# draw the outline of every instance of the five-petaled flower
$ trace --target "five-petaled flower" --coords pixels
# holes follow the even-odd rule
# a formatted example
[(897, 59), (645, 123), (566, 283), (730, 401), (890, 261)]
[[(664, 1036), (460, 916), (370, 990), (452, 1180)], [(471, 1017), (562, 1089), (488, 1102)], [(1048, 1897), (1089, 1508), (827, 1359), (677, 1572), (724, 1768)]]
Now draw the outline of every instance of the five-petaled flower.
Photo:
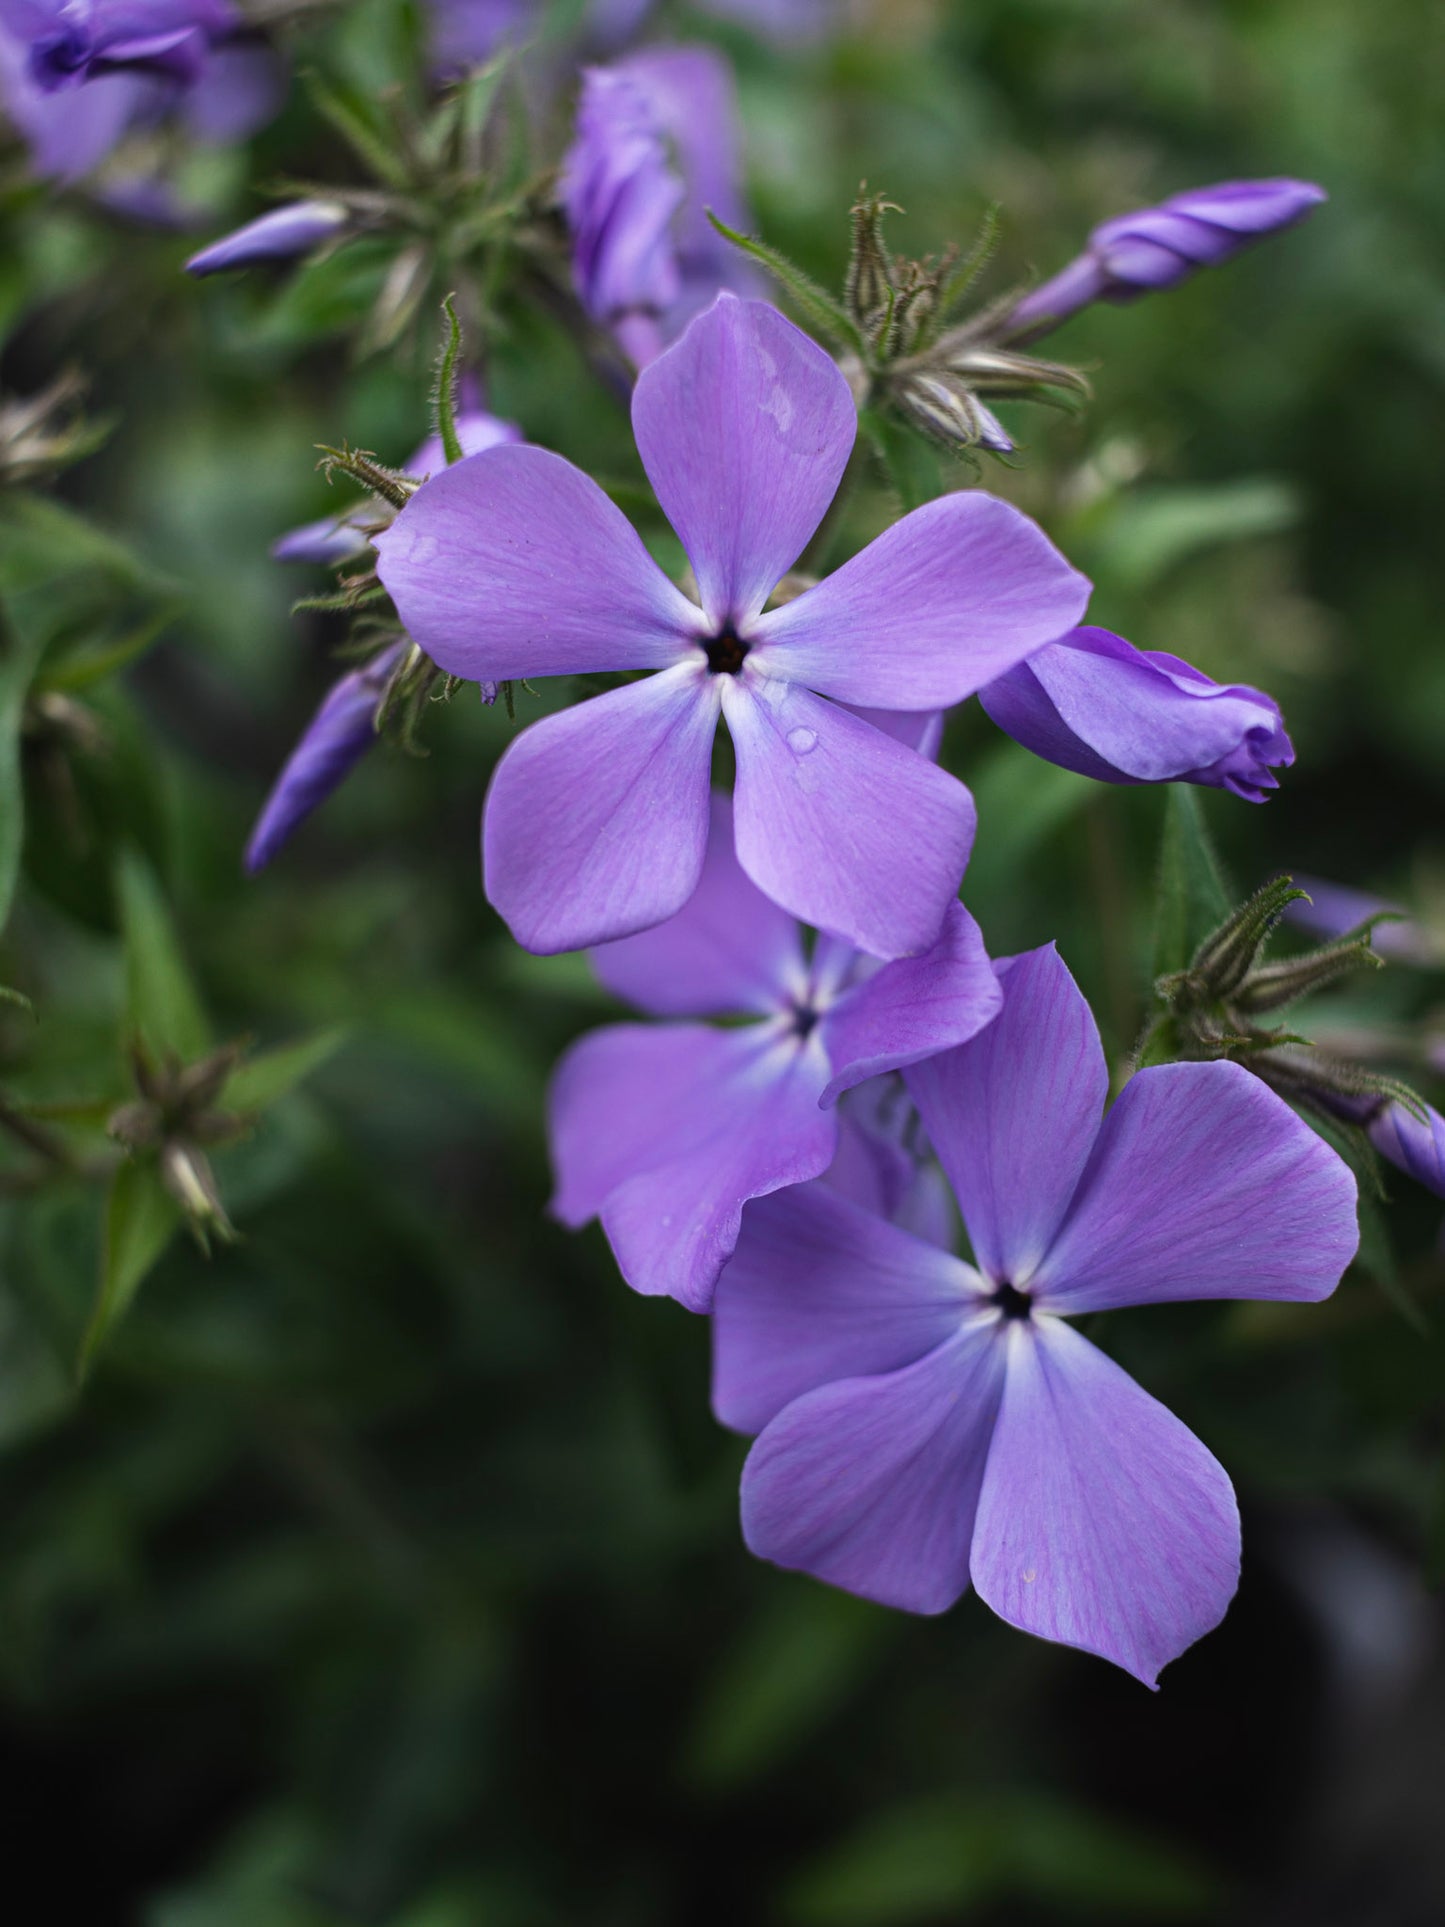
[(736, 1255), (719, 1282), (714, 1311), (714, 1404), (723, 1423), (758, 1436), (743, 1471), (743, 1534), (754, 1553), (886, 1603), (927, 1614), (947, 1609), (971, 1583), (1000, 1616), (1022, 1629), (1105, 1656), (1152, 1686), (1160, 1668), (1220, 1620), (1238, 1583), (1239, 1525), (1229, 1478), (1199, 1440), (1066, 1321), (1119, 1306), (1205, 1298), (1321, 1299), (1332, 1290), (1357, 1245), (1354, 1180), (1342, 1161), (1260, 1080), (1231, 1062), (1170, 1064), (1138, 1072), (1100, 1124), (1109, 1079), (1093, 1017), (1052, 946), (999, 964), (1003, 1013), (974, 1039), (904, 1073), (959, 1200), (976, 1262), (970, 1266), (814, 1186), (749, 1205)]
[(699, 602), (671, 584), (602, 489), (560, 457), (532, 446), (494, 448), (456, 465), (420, 489), (377, 541), (380, 573), (412, 638), (449, 674), (489, 680), (602, 671), (658, 672), (534, 724), (503, 755), (487, 801), (483, 839), (487, 893), (522, 943), (538, 953), (573, 949), (635, 933), (676, 913), (697, 888), (708, 841), (711, 747), (720, 713), (736, 748), (735, 833), (739, 862), (763, 893), (803, 920), (885, 958), (922, 953), (937, 940), (966, 864), (975, 825), (971, 797), (952, 777), (857, 714), (854, 706), (915, 712), (954, 704), (1076, 623), (1089, 586), (1021, 512), (979, 491), (945, 495), (905, 517), (820, 584), (772, 610), (767, 600), (815, 531), (837, 488), (856, 436), (855, 406), (843, 376), (824, 352), (771, 307), (724, 295), (638, 378), (631, 414), (648, 479), (691, 560)]
[[(642, 1293), (671, 1295), (694, 1310), (707, 1310), (719, 1273), (735, 1247), (746, 1201), (819, 1176), (831, 1165), (841, 1143), (836, 1099), (869, 1079), (971, 1038), (1000, 1009), (1003, 1000), (976, 924), (960, 902), (951, 905), (941, 938), (926, 955), (880, 965), (844, 942), (820, 935), (808, 959), (797, 923), (751, 884), (734, 857), (728, 799), (713, 796), (713, 828), (702, 883), (683, 911), (661, 926), (591, 953), (602, 983), (652, 1015), (677, 1019), (737, 1013), (755, 1020), (726, 1030), (695, 1022), (610, 1025), (583, 1037), (561, 1061), (550, 1096), (551, 1137), (558, 1184), (552, 1209), (571, 1227), (599, 1215), (626, 1281)], [(876, 1159), (876, 1148), (861, 1138), (849, 1150), (865, 1166)]]

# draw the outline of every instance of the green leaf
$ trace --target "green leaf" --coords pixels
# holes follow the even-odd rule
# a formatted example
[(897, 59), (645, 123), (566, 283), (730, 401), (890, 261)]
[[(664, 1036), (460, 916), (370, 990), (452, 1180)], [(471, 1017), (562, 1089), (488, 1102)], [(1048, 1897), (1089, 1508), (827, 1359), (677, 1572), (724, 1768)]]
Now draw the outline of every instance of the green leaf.
[(965, 880), (965, 893), (970, 907), (983, 918), (987, 904), (1016, 889), (1016, 878), (1037, 847), (1081, 809), (1098, 788), (1088, 778), (1044, 762), (1010, 740), (1000, 744), (970, 778), (981, 829)]
[(1423, 1337), (1431, 1335), (1429, 1323), (1401, 1280), (1386, 1215), (1377, 1201), (1361, 1192), (1358, 1201), (1360, 1241), (1356, 1262), (1377, 1287), (1392, 1307), (1416, 1333)]
[(84, 1379), (101, 1345), (132, 1302), (141, 1283), (163, 1253), (182, 1221), (179, 1209), (166, 1190), (154, 1158), (125, 1161), (116, 1172), (106, 1202), (99, 1291), (81, 1346), (78, 1373)]
[(868, 347), (861, 332), (839, 303), (780, 251), (766, 243), (733, 230), (708, 209), (707, 216), (714, 229), (733, 245), (766, 268), (788, 293), (809, 324), (837, 344), (850, 350), (866, 363), (868, 359)]
[(46, 667), (38, 681), (44, 689), (66, 694), (75, 694), (115, 674), (146, 653), (180, 612), (181, 604), (164, 607), (121, 635), (100, 647), (77, 651)]
[(1156, 977), (1184, 970), (1201, 943), (1228, 917), (1231, 908), (1229, 892), (1204, 824), (1197, 789), (1178, 783), (1165, 786), (1164, 821), (1159, 874), (1153, 969)]
[(893, 415), (881, 409), (868, 408), (861, 413), (860, 424), (874, 450), (898, 498), (901, 509), (906, 513), (937, 497), (942, 489), (938, 451), (924, 436), (907, 427)]
[(232, 1074), (225, 1086), (221, 1101), (226, 1109), (244, 1113), (264, 1111), (312, 1074), (333, 1055), (345, 1040), (346, 1032), (339, 1027), (319, 1032), (310, 1037), (249, 1057)]
[(173, 926), (170, 911), (152, 870), (136, 850), (128, 848), (121, 854), (116, 882), (126, 963), (128, 1020), (131, 1031), (155, 1055), (173, 1054), (185, 1063), (203, 1056), (211, 1045), (211, 1031)]
[(23, 793), (21, 735), (25, 704), (40, 657), (41, 642), (35, 637), (22, 638), (8, 623), (0, 624), (0, 932), (7, 922), (19, 873), (23, 839)]
[(306, 86), (317, 109), (360, 159), (381, 181), (404, 192), (412, 186), (403, 158), (392, 149), (390, 130), (377, 117), (361, 94), (341, 84), (331, 85), (313, 74), (306, 77)]
[(1278, 533), (1292, 526), (1300, 514), (1297, 496), (1290, 486), (1274, 478), (1258, 477), (1215, 486), (1140, 489), (1118, 498), (1087, 545), (1090, 573), (1135, 591), (1150, 587), (1171, 569), (1209, 547)]

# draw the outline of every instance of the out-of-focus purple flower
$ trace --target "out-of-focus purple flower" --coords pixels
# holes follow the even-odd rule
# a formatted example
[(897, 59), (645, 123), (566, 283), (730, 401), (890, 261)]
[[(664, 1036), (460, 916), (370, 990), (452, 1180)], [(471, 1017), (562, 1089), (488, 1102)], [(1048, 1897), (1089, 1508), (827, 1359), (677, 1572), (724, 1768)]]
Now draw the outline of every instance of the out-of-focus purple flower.
[(759, 291), (756, 277), (747, 262), (718, 235), (707, 219), (708, 208), (730, 226), (747, 223), (738, 185), (738, 129), (731, 73), (721, 56), (700, 46), (649, 50), (609, 67), (588, 69), (584, 77), (574, 141), (563, 164), (562, 197), (573, 239), (574, 278), (583, 305), (594, 319), (611, 330), (635, 366), (644, 367), (722, 287), (747, 296)]
[(303, 820), (333, 793), (375, 740), (378, 709), (394, 672), (409, 646), (404, 638), (363, 667), (344, 675), (331, 688), (280, 773), (259, 816), (246, 851), (245, 868), (252, 875), (267, 865)]
[(1399, 1101), (1388, 1101), (1379, 1109), (1367, 1127), (1371, 1142), (1378, 1153), (1437, 1196), (1445, 1197), (1445, 1119), (1432, 1107), (1426, 1106), (1427, 1116), (1423, 1119), (1417, 1118)]
[[(456, 73), (489, 60), (505, 42), (520, 43), (545, 24), (545, 9), (540, 0), (430, 0), (432, 66), (443, 76)], [(628, 39), (651, 9), (652, 0), (588, 0), (578, 26), (583, 42), (595, 49), (605, 49)]]
[(1231, 1062), (1173, 1064), (1139, 1071), (1102, 1122), (1108, 1071), (1089, 1009), (1051, 947), (999, 964), (1004, 1011), (972, 1040), (904, 1072), (959, 1201), (977, 1266), (917, 1240), (816, 1185), (753, 1202), (714, 1303), (714, 1405), (724, 1424), (758, 1436), (742, 1476), (742, 1530), (754, 1553), (889, 1605), (930, 1614), (947, 1609), (971, 1583), (994, 1612), (1021, 1629), (1104, 1656), (1152, 1686), (1161, 1668), (1220, 1620), (1237, 1585), (1240, 1528), (1229, 1478), (1197, 1438), (1068, 1323), (1073, 1316), (1124, 1306), (1202, 1298), (1321, 1299), (1332, 1290), (1357, 1245), (1354, 1180), (1343, 1162), (1261, 1081)]
[(1219, 685), (1186, 662), (1161, 651), (1143, 651), (1105, 629), (1082, 626), (1046, 646), (980, 691), (981, 705), (998, 726), (1043, 759), (1101, 781), (1122, 784), (1181, 781), (1228, 790), (1246, 800), (1261, 803), (1278, 784), (1270, 766), (1291, 765), (1295, 755), (1276, 704), (1266, 694), (1244, 685)]
[[(975, 1035), (1003, 1003), (976, 924), (960, 903), (952, 904), (940, 939), (926, 955), (880, 966), (839, 940), (821, 937), (806, 958), (798, 924), (750, 883), (734, 856), (730, 803), (714, 795), (712, 832), (701, 883), (683, 910), (665, 924), (590, 953), (602, 983), (651, 1015), (674, 1019), (737, 1014), (755, 1020), (723, 1031), (694, 1021), (609, 1026), (585, 1036), (562, 1058), (551, 1093), (550, 1124), (557, 1189), (552, 1208), (573, 1229), (599, 1215), (627, 1283), (644, 1294), (672, 1296), (695, 1311), (707, 1310), (719, 1272), (734, 1249), (746, 1200), (820, 1176), (840, 1149), (836, 1099), (867, 1080)], [(893, 1207), (902, 1204), (905, 1187), (880, 1170), (881, 1134), (856, 1118), (862, 1181)]]
[(198, 252), (185, 265), (185, 271), (198, 278), (227, 269), (248, 267), (260, 261), (292, 259), (335, 237), (345, 228), (350, 217), (344, 204), (334, 201), (312, 200), (281, 207), (257, 218)]
[(884, 958), (921, 954), (936, 942), (971, 848), (974, 814), (967, 791), (928, 760), (842, 705), (918, 713), (957, 702), (1078, 620), (1089, 587), (1023, 514), (978, 490), (947, 495), (909, 514), (823, 582), (764, 614), (766, 602), (816, 529), (839, 483), (858, 429), (852, 395), (832, 359), (774, 309), (723, 295), (637, 381), (631, 415), (645, 471), (693, 566), (698, 602), (673, 587), (603, 490), (556, 455), (530, 446), (490, 449), (432, 478), (376, 539), (379, 573), (416, 642), (449, 674), (490, 680), (643, 669), (659, 672), (540, 721), (512, 742), (492, 778), (483, 831), (487, 893), (524, 946), (545, 954), (624, 937), (673, 917), (697, 888), (708, 843), (711, 749), (720, 714), (736, 747), (735, 837), (741, 867), (764, 894), (802, 920)]
[(1306, 182), (1285, 178), (1221, 183), (1180, 193), (1156, 206), (1110, 219), (1092, 231), (1085, 253), (1019, 302), (1004, 325), (1010, 339), (1038, 338), (1095, 300), (1128, 302), (1144, 294), (1176, 286), (1201, 267), (1222, 265), (1249, 244), (1299, 221), (1327, 197), (1322, 188)]
[[(273, 543), (271, 556), (278, 560), (332, 566), (364, 553), (370, 541), (365, 529), (376, 513), (373, 505), (365, 504), (293, 529)], [(522, 438), (520, 427), (475, 408), (458, 411), (455, 424), (463, 454), (469, 456), (495, 446), (519, 442)], [(406, 474), (423, 478), (440, 471), (447, 465), (440, 436), (435, 434), (422, 443), (403, 467)]]
[(173, 118), (203, 144), (241, 139), (273, 111), (279, 95), (279, 66), (269, 46), (246, 32), (242, 16), (223, 0), (35, 0), (0, 0), (0, 90), (7, 112), (29, 145), (33, 164), (40, 174), (69, 181), (90, 173), (131, 132)]
[(1294, 871), (1294, 883), (1308, 895), (1293, 901), (1284, 910), (1284, 920), (1327, 940), (1346, 935), (1371, 918), (1385, 912), (1389, 920), (1375, 924), (1371, 934), (1371, 945), (1380, 955), (1396, 961), (1426, 966), (1441, 962), (1440, 947), (1417, 921), (1405, 915), (1398, 905), (1366, 892)]

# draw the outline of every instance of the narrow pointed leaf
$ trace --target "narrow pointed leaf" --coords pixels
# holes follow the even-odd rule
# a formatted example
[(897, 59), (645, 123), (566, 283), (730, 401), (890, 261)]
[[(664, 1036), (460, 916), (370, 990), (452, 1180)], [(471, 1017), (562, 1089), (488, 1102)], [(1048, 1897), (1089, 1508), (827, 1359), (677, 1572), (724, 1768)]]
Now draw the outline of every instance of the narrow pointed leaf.
[(245, 1113), (264, 1111), (312, 1074), (333, 1055), (345, 1039), (346, 1032), (338, 1027), (319, 1032), (308, 1038), (252, 1056), (240, 1065), (227, 1082), (222, 1101), (227, 1110)]
[(210, 1028), (178, 940), (169, 909), (153, 871), (137, 851), (129, 849), (122, 854), (116, 879), (126, 960), (127, 1020), (131, 1033), (140, 1038), (153, 1054), (172, 1054), (187, 1062), (204, 1055), (211, 1043)]
[(19, 873), (23, 836), (23, 797), (21, 734), (25, 704), (39, 658), (40, 644), (32, 636), (22, 638), (7, 622), (0, 625), (0, 932), (8, 918)]
[(1186, 969), (1199, 946), (1230, 913), (1229, 894), (1203, 820), (1196, 790), (1178, 783), (1165, 786), (1165, 812), (1160, 864), (1153, 972), (1158, 977)]
[(82, 1343), (78, 1368), (83, 1379), (115, 1324), (131, 1304), (141, 1283), (162, 1255), (181, 1222), (179, 1209), (166, 1191), (154, 1158), (124, 1162), (117, 1170), (106, 1201), (99, 1292)]
[(786, 256), (768, 244), (733, 230), (708, 209), (708, 218), (715, 230), (733, 245), (766, 268), (788, 293), (810, 326), (867, 361), (868, 347), (861, 332), (839, 303)]

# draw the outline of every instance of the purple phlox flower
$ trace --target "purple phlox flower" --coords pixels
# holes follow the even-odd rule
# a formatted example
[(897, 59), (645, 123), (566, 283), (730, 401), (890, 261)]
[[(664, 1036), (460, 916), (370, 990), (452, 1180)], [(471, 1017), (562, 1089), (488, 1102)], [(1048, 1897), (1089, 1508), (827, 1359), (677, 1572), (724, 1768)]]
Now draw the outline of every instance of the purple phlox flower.
[(1300, 221), (1327, 196), (1322, 188), (1307, 182), (1282, 178), (1221, 183), (1177, 194), (1154, 207), (1110, 219), (1092, 231), (1086, 251), (1054, 277), (1022, 298), (1004, 326), (1011, 339), (1039, 337), (1097, 299), (1125, 303), (1148, 293), (1174, 287), (1202, 267), (1221, 265), (1251, 243)]
[(1372, 947), (1381, 955), (1395, 961), (1426, 966), (1441, 962), (1441, 948), (1420, 923), (1404, 914), (1400, 905), (1360, 890), (1298, 872), (1292, 872), (1296, 885), (1308, 895), (1289, 904), (1284, 911), (1284, 919), (1327, 941), (1345, 935), (1376, 914), (1389, 913), (1389, 919), (1374, 926), (1371, 936)]
[(917, 1112), (899, 1075), (877, 1076), (844, 1094), (837, 1107), (838, 1143), (833, 1161), (817, 1181), (875, 1216), (881, 1216), (926, 1241), (950, 1250), (958, 1239), (958, 1213), (943, 1172), (931, 1150)]
[(696, 604), (664, 577), (621, 512), (594, 482), (557, 456), (529, 445), (495, 448), (452, 467), (421, 488), (377, 541), (379, 573), (416, 642), (449, 674), (487, 680), (644, 669), (658, 672), (537, 722), (510, 745), (493, 776), (483, 827), (486, 892), (522, 944), (541, 953), (585, 947), (643, 930), (677, 913), (697, 888), (708, 843), (711, 748), (720, 714), (736, 748), (735, 831), (738, 860), (757, 888), (800, 919), (884, 958), (924, 952), (936, 941), (971, 848), (975, 812), (962, 784), (847, 706), (919, 713), (957, 702), (1078, 620), (1089, 587), (1021, 512), (975, 489), (918, 508), (817, 586), (765, 613), (770, 592), (797, 560), (836, 490), (857, 432), (853, 397), (832, 360), (773, 308), (724, 295), (637, 380), (631, 411), (647, 477), (690, 559), (699, 592)]
[(969, 1265), (815, 1186), (749, 1204), (736, 1254), (719, 1283), (714, 1310), (714, 1405), (722, 1422), (756, 1437), (741, 1483), (743, 1535), (757, 1555), (897, 1608), (940, 1613), (971, 1585), (1011, 1625), (1106, 1657), (1152, 1686), (1161, 1667), (1220, 1620), (1237, 1584), (1240, 1528), (1229, 1478), (1200, 1442), (1069, 1323), (1076, 1314), (1197, 1298), (1321, 1299), (1332, 1290), (1357, 1245), (1354, 1180), (1344, 1163), (1262, 1082), (1232, 1062), (1170, 1064), (1138, 1072), (1100, 1123), (1109, 1080), (1089, 1009), (1052, 946), (998, 964), (1004, 1010), (970, 1042), (909, 1068), (904, 1075), (956, 1194), (976, 1261)]
[(762, 292), (755, 270), (710, 226), (707, 209), (731, 226), (747, 224), (739, 187), (738, 126), (731, 70), (719, 54), (702, 46), (650, 49), (609, 67), (589, 69), (584, 75), (574, 141), (564, 161), (561, 192), (573, 241), (574, 280), (586, 312), (612, 332), (635, 366), (645, 366), (722, 287), (747, 296)]
[(124, 5), (98, 0), (0, 0), (0, 89), (7, 112), (27, 142), (37, 173), (70, 182), (91, 173), (131, 132), (172, 120), (201, 143), (222, 143), (241, 138), (273, 112), (280, 94), (280, 65), (267, 43), (246, 32), (241, 15), (222, 0), (134, 0)]
[(344, 204), (336, 201), (310, 200), (274, 209), (207, 246), (186, 262), (184, 271), (199, 278), (225, 269), (244, 268), (262, 261), (292, 259), (339, 235), (351, 219)]
[(409, 645), (403, 638), (362, 667), (347, 673), (332, 686), (281, 771), (263, 807), (247, 847), (244, 867), (252, 875), (268, 865), (299, 825), (335, 791), (376, 739), (378, 710), (392, 676)]
[(1262, 802), (1278, 783), (1270, 767), (1291, 765), (1295, 754), (1275, 702), (1262, 692), (1244, 685), (1219, 685), (1185, 661), (1160, 651), (1144, 651), (1102, 628), (1080, 627), (1046, 646), (980, 691), (981, 705), (998, 726), (1043, 759), (1101, 781), (1124, 784), (1180, 780), (1223, 789), (1252, 802)]
[[(332, 567), (365, 553), (370, 541), (364, 530), (376, 516), (375, 504), (366, 503), (295, 528), (279, 538), (271, 548), (273, 559)], [(465, 456), (492, 447), (521, 441), (520, 427), (475, 407), (458, 410), (455, 429)], [(424, 478), (447, 467), (440, 435), (428, 436), (404, 466), (405, 474)]]
[[(820, 936), (808, 958), (797, 923), (751, 883), (735, 859), (729, 799), (712, 796), (713, 829), (701, 882), (683, 910), (661, 926), (592, 951), (592, 963), (605, 986), (653, 1016), (677, 1020), (733, 1014), (754, 1020), (725, 1030), (695, 1021), (611, 1025), (581, 1038), (562, 1059), (551, 1090), (550, 1129), (557, 1184), (552, 1210), (573, 1229), (598, 1215), (627, 1282), (645, 1295), (671, 1295), (693, 1310), (706, 1311), (720, 1270), (732, 1253), (747, 1200), (821, 1176), (841, 1148), (836, 1100), (866, 1081), (973, 1035), (1003, 1003), (977, 927), (960, 902), (952, 904), (939, 940), (925, 956), (880, 965), (834, 937)], [(869, 1199), (902, 1206), (907, 1186), (882, 1169), (881, 1128), (861, 1109), (844, 1133)]]
[(1391, 1100), (1381, 1105), (1367, 1126), (1370, 1141), (1380, 1155), (1437, 1196), (1445, 1197), (1445, 1119), (1432, 1107), (1426, 1106), (1426, 1117), (1420, 1119), (1398, 1101)]

